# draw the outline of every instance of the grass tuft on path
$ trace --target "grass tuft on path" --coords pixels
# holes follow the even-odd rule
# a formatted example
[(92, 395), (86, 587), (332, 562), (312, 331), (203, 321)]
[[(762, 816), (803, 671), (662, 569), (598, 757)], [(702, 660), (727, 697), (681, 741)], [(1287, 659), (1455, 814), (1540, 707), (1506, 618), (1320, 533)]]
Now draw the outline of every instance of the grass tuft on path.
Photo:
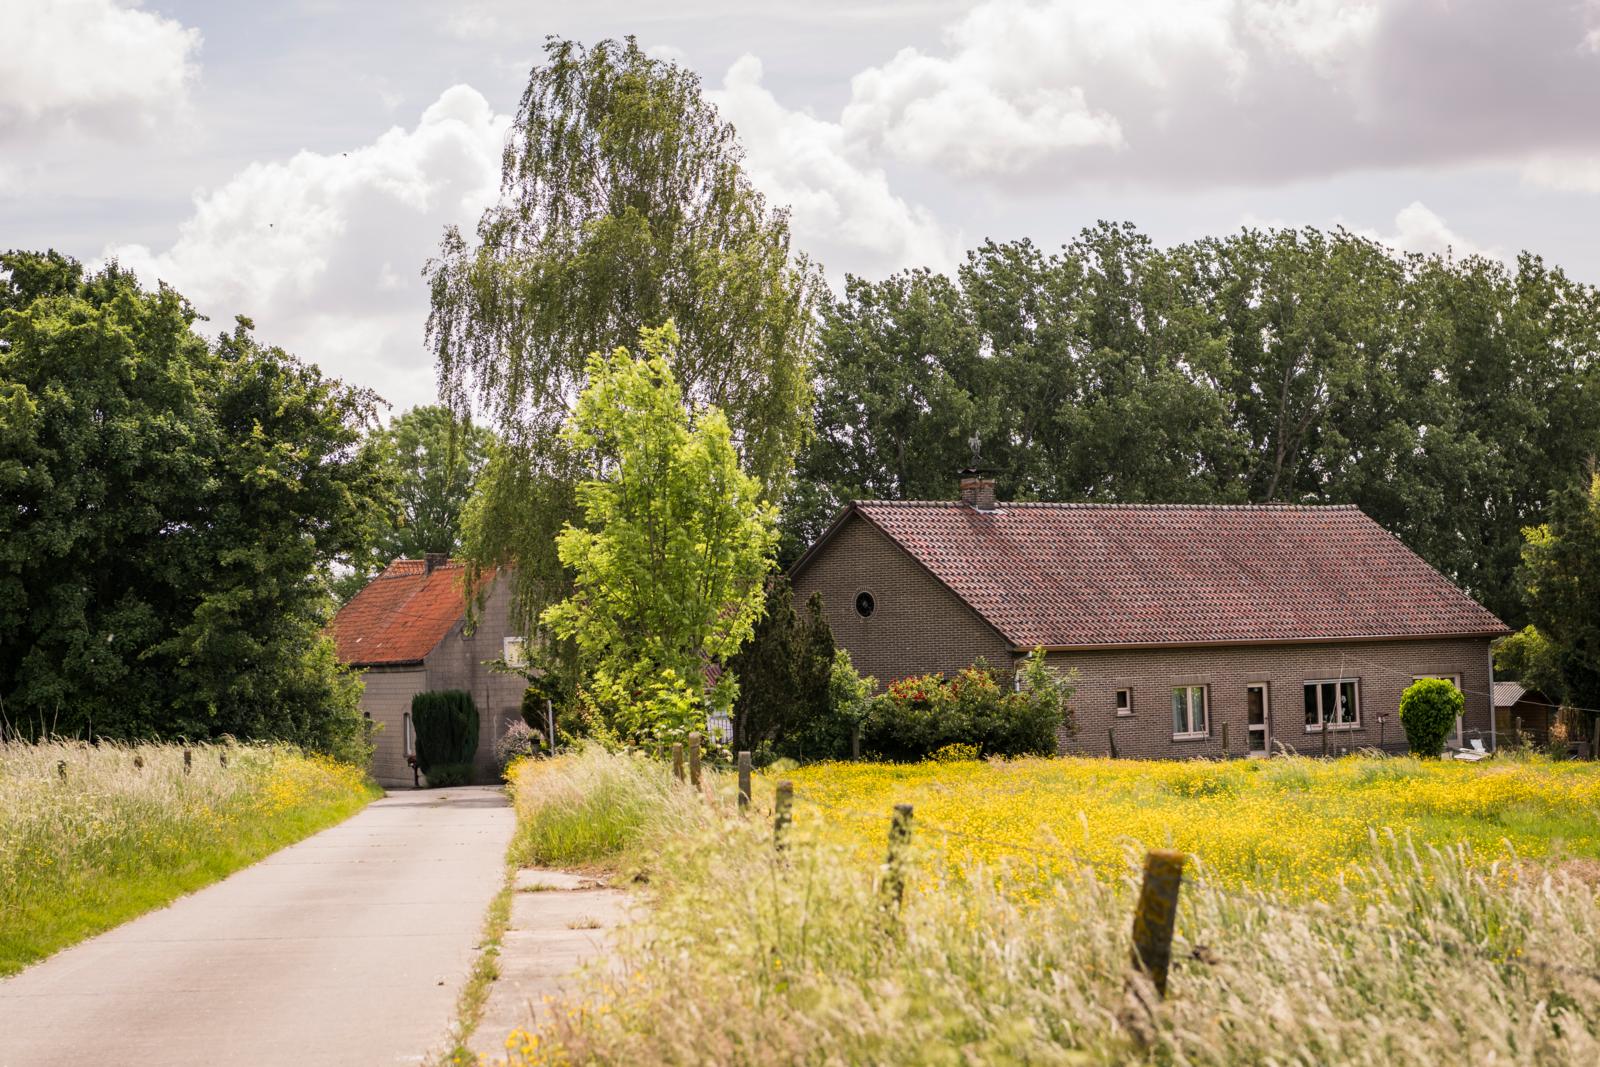
[(51, 954), (205, 886), (279, 849), (348, 818), (381, 793), (360, 769), (279, 745), (192, 745), (186, 773), (183, 746), (8, 742), (0, 745), (0, 976), (11, 974)]

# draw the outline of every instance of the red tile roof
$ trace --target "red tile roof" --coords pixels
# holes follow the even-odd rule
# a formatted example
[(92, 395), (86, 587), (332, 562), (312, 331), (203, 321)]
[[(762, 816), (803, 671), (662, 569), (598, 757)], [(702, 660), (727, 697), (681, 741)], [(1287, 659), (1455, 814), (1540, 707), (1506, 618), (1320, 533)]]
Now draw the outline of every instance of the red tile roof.
[(424, 560), (398, 559), (392, 563), (337, 612), (329, 627), (340, 662), (358, 666), (389, 665), (420, 662), (465, 614), (464, 566), (456, 560), (444, 563), (427, 572)]
[(1236, 506), (1007, 503), (985, 513), (960, 503), (863, 501), (851, 506), (833, 529), (856, 513), (892, 538), (1018, 648), (1169, 644), (1211, 644), (1506, 633), (1507, 626), (1354, 506), (1240, 505)]

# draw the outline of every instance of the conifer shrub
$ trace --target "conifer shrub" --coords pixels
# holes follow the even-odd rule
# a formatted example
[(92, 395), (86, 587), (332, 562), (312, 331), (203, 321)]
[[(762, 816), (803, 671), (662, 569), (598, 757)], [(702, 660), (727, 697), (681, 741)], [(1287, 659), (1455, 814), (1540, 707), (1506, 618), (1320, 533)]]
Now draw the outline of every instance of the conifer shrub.
[(447, 690), (415, 694), (412, 703), (412, 721), (416, 739), (417, 763), (431, 786), (463, 785), (470, 779), (472, 760), (478, 744), (479, 716), (471, 694), (462, 690)]

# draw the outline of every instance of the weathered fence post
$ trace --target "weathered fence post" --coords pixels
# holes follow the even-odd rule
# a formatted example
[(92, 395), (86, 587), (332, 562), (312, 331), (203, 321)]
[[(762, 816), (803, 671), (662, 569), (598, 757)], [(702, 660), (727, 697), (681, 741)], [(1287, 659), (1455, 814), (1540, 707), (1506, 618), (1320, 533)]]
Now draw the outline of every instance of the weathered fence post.
[(183, 753), (184, 774), (191, 774), (192, 766), (192, 754), (191, 750), (185, 749)]
[(738, 806), (741, 813), (747, 811), (751, 800), (751, 781), (752, 767), (751, 752), (742, 750), (738, 755)]
[(1321, 757), (1325, 760), (1328, 756), (1328, 723), (1324, 720), (1321, 724)]
[(219, 751), (219, 765), (224, 768), (226, 768), (228, 764), (228, 760), (226, 751)]
[(860, 740), (861, 730), (859, 722), (852, 725), (851, 744), (851, 757), (852, 761), (860, 761)]
[(701, 735), (697, 732), (692, 732), (689, 736), (689, 776), (691, 784), (698, 789), (701, 782)]
[(784, 851), (786, 832), (792, 823), (793, 781), (785, 779), (776, 785), (774, 812), (774, 838), (775, 850)]
[(673, 742), (672, 747), (672, 757), (673, 773), (677, 781), (683, 782), (685, 778), (684, 753), (684, 745), (680, 742)]
[(141, 771), (144, 766), (144, 759), (141, 755), (136, 754), (133, 759), (133, 766), (136, 771)]
[(1108, 738), (1109, 754), (1110, 758), (1114, 759), (1118, 758), (1118, 752), (1114, 732), (1114, 728), (1108, 728)]
[(1142, 884), (1133, 922), (1133, 961), (1138, 968), (1148, 974), (1159, 995), (1165, 996), (1171, 956), (1171, 947), (1178, 897), (1185, 857), (1182, 853), (1169, 850), (1153, 850), (1147, 853)]
[(63, 783), (67, 780), (67, 764), (65, 760), (60, 760), (57, 764), (57, 770), (58, 776)]
[(1225, 721), (1220, 724), (1221, 740), (1222, 755), (1226, 756), (1229, 751), (1229, 724)]
[(888, 850), (880, 887), (881, 901), (884, 908), (898, 910), (903, 902), (905, 886), (905, 852), (910, 843), (912, 828), (913, 805), (901, 803), (895, 805), (888, 836)]

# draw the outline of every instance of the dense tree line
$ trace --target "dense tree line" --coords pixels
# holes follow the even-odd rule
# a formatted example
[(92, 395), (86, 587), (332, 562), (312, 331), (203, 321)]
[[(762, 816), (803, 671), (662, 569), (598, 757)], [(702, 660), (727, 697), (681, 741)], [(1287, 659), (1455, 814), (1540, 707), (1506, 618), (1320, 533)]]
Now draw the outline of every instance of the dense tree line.
[(1130, 226), (1101, 223), (1052, 255), (1025, 241), (983, 244), (952, 277), (912, 269), (876, 283), (853, 278), (822, 313), (815, 437), (801, 455), (785, 515), (785, 553), (794, 554), (818, 534), (836, 508), (851, 497), (944, 498), (953, 494), (953, 471), (969, 462), (969, 438), (980, 440), (983, 462), (995, 469), (1003, 500), (1354, 503), (1515, 626), (1528, 617), (1516, 572), (1526, 527), (1542, 522), (1555, 495), (1577, 481), (1600, 446), (1600, 294), (1526, 254), (1512, 268), (1495, 261), (1402, 255), (1343, 230), (1251, 230), (1162, 249)]
[(374, 425), (375, 396), (323, 377), (317, 369), (255, 339), (247, 319), (209, 343), (197, 333), (194, 309), (170, 287), (148, 291), (114, 264), (93, 275), (59, 254), (7, 253), (0, 256), (0, 707), (8, 734), (125, 738), (275, 737), (350, 754), (360, 751), (359, 686), (338, 667), (322, 629), (331, 607), (326, 584), (335, 565), (363, 551), (394, 506), (393, 485), (375, 450), (363, 446), (363, 432)]

